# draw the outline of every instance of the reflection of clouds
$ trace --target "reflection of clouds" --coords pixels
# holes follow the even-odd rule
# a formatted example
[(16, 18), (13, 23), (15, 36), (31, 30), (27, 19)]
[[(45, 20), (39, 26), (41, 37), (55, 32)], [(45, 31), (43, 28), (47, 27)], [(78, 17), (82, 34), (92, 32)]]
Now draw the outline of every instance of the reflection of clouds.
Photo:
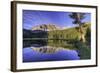
[[(23, 60), (24, 60), (24, 62), (38, 62), (39, 61), (79, 60), (80, 58), (79, 58), (78, 54), (76, 54), (77, 53), (76, 50), (70, 50), (66, 48), (66, 49), (64, 49), (59, 47), (60, 48), (59, 51), (53, 53), (48, 53), (47, 51), (43, 51), (43, 52), (38, 52), (34, 50), (31, 47), (30, 48), (24, 48), (23, 50), (25, 50), (23, 51)], [(29, 50), (30, 52), (26, 53)], [(34, 47), (36, 49), (36, 47)], [(42, 50), (39, 50), (42, 51)], [(42, 49), (43, 49), (43, 48)], [(58, 48), (57, 48), (58, 49)], [(47, 52), (47, 53), (46, 52)]]

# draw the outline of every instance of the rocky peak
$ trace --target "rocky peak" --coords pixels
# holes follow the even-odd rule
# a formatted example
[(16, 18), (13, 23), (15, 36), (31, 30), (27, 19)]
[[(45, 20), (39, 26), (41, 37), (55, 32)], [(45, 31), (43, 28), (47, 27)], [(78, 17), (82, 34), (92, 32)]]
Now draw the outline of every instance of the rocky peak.
[(38, 30), (47, 31), (58, 30), (60, 28), (53, 24), (41, 24), (43, 25), (39, 25), (32, 28), (32, 30)]

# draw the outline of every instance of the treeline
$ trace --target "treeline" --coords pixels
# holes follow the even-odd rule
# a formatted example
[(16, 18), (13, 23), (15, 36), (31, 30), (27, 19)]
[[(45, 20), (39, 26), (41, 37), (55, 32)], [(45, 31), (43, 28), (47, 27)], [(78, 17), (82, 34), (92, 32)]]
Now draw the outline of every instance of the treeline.
[[(63, 39), (67, 40), (72, 39), (79, 40), (80, 32), (79, 34), (78, 27), (73, 27), (75, 28), (70, 28), (62, 30), (58, 30), (48, 31), (36, 30), (32, 31), (32, 30), (23, 29), (23, 38), (42, 38), (55, 39)], [(84, 28), (84, 33), (88, 35), (85, 36), (88, 38), (87, 40), (89, 40), (90, 37), (87, 36), (90, 36), (90, 30), (89, 32), (90, 28), (90, 24), (86, 24), (82, 27)]]
[[(79, 40), (79, 38), (80, 34), (78, 30), (80, 28), (77, 27), (73, 27), (75, 28), (70, 28), (62, 30), (49, 31), (48, 34), (48, 38), (61, 39), (66, 39), (67, 40), (72, 39)], [(89, 34), (91, 33), (90, 30), (90, 24), (85, 24), (82, 26), (84, 30), (84, 33), (89, 40), (90, 36)], [(89, 37), (88, 38), (88, 36), (89, 36)]]

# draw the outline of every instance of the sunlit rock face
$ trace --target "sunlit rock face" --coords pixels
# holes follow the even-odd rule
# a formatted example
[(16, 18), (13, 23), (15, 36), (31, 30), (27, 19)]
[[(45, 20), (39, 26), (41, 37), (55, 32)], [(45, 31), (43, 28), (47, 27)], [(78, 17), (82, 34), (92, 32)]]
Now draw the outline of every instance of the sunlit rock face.
[(32, 30), (39, 30), (46, 31), (59, 30), (59, 27), (53, 24), (41, 24), (43, 25), (36, 26), (31, 29)]

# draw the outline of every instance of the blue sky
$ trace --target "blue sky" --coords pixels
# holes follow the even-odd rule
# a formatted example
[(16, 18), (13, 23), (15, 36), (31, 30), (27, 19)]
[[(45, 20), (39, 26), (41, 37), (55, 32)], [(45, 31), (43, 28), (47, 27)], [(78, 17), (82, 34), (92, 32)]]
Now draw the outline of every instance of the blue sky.
[[(71, 22), (74, 20), (69, 17), (69, 14), (71, 14), (71, 12), (60, 12), (56, 11), (58, 12), (54, 11), (42, 11), (28, 10), (23, 10), (23, 28), (26, 29), (31, 29), (32, 27), (44, 24), (53, 24), (57, 26), (62, 28), (67, 27), (72, 27), (76, 25)], [(86, 16), (83, 20), (83, 22), (91, 22), (91, 14), (90, 13), (86, 13), (85, 16)]]

